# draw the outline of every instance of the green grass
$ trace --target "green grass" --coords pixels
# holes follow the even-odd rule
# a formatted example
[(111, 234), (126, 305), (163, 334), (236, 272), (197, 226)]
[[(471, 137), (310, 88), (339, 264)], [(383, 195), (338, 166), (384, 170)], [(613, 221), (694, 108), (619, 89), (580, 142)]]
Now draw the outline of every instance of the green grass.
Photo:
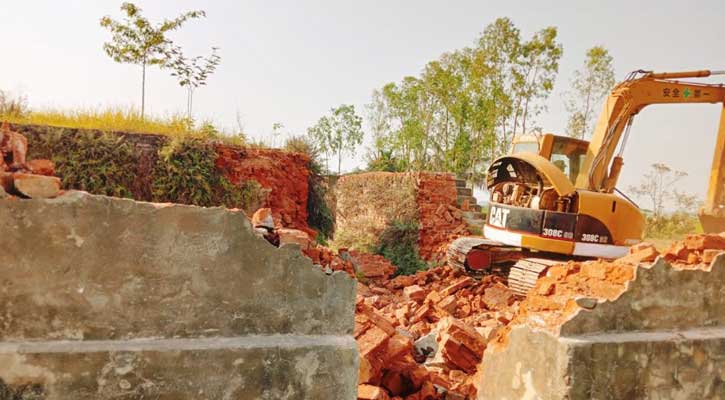
[(198, 124), (181, 114), (174, 114), (163, 117), (148, 115), (141, 117), (140, 112), (132, 108), (110, 107), (109, 108), (66, 110), (47, 109), (43, 110), (25, 110), (21, 112), (0, 112), (0, 119), (16, 124), (29, 124), (81, 129), (149, 134), (156, 134), (178, 138), (185, 137), (208, 139), (218, 139), (227, 143), (243, 145), (247, 142), (243, 134), (230, 135), (217, 128), (209, 121), (203, 121)]

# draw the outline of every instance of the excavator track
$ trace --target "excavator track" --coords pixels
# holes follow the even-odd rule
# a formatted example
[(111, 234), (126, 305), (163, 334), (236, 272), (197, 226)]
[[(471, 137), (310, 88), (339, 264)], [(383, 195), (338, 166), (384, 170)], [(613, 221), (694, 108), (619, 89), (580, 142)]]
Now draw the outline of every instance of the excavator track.
[[(448, 263), (452, 266), (464, 270), (473, 275), (497, 275), (507, 279), (511, 267), (515, 262), (525, 256), (525, 252), (521, 249), (509, 246), (499, 242), (480, 237), (461, 237), (450, 244), (447, 250)], [(480, 265), (486, 265), (482, 268)]]
[(471, 250), (478, 247), (487, 248), (498, 246), (504, 246), (501, 243), (480, 237), (461, 237), (461, 238), (454, 240), (449, 246), (447, 250), (447, 255), (449, 263), (453, 266), (460, 269), (466, 269), (466, 258)]
[[(538, 279), (546, 274), (548, 268), (565, 260), (555, 258), (530, 257), (531, 252), (524, 249), (508, 246), (499, 242), (479, 237), (462, 237), (452, 242), (449, 246), (447, 251), (448, 261), (451, 266), (464, 270), (469, 274), (474, 276), (489, 275), (497, 275), (505, 278), (510, 289), (519, 296), (525, 297), (530, 289), (534, 287)], [(487, 264), (486, 268), (476, 267), (475, 263)]]
[(508, 285), (510, 289), (518, 295), (522, 296), (526, 296), (530, 289), (534, 287), (538, 279), (546, 274), (547, 269), (561, 261), (549, 259), (528, 257), (518, 260), (510, 269), (508, 276)]

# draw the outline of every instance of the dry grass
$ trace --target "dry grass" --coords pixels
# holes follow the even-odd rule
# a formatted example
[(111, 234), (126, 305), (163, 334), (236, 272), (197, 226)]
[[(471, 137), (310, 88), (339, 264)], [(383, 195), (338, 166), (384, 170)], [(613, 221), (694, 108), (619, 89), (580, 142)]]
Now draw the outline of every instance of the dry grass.
[(150, 116), (141, 117), (140, 112), (130, 108), (113, 107), (102, 109), (58, 110), (25, 110), (21, 112), (2, 112), (0, 108), (0, 120), (6, 120), (11, 123), (24, 124), (44, 125), (69, 128), (149, 134), (156, 134), (174, 137), (191, 137), (223, 140), (224, 142), (242, 145), (246, 144), (246, 137), (242, 134), (229, 134), (218, 129), (209, 121), (195, 123), (181, 114), (177, 114), (164, 117)]

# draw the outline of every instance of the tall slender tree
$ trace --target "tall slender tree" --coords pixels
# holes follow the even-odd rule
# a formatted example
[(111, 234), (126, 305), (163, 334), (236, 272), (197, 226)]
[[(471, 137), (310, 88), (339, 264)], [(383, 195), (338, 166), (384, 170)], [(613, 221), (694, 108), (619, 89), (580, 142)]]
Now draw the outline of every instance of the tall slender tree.
[(674, 184), (678, 181), (687, 176), (687, 172), (674, 170), (664, 163), (656, 163), (651, 165), (651, 170), (644, 175), (639, 185), (629, 187), (629, 191), (635, 195), (649, 200), (652, 205), (652, 210), (655, 217), (659, 217), (663, 214), (665, 207), (668, 201), (675, 200), (681, 204), (688, 202), (694, 204), (695, 199), (691, 197), (683, 196), (676, 191)]
[(192, 121), (193, 96), (196, 89), (207, 84), (206, 82), (210, 75), (214, 73), (221, 61), (221, 57), (217, 53), (219, 47), (212, 47), (211, 55), (207, 57), (199, 56), (188, 58), (185, 57), (181, 48), (175, 47), (172, 51), (173, 56), (173, 61), (171, 61), (170, 66), (173, 70), (172, 75), (176, 77), (180, 86), (186, 88), (187, 94), (187, 118)]
[(591, 131), (596, 108), (604, 97), (609, 93), (615, 83), (613, 60), (607, 49), (602, 46), (595, 46), (587, 50), (585, 61), (581, 69), (575, 71), (571, 84), (572, 90), (566, 94), (565, 106), (570, 114), (567, 131), (570, 136), (584, 139)]
[(317, 147), (326, 154), (326, 163), (329, 163), (330, 154), (336, 154), (338, 159), (337, 173), (341, 174), (341, 161), (344, 153), (352, 153), (363, 141), (362, 118), (355, 113), (355, 109), (353, 105), (346, 105), (344, 104), (330, 110), (330, 115), (321, 117), (314, 126), (308, 129), (308, 134), (314, 142)]
[(142, 9), (130, 2), (123, 2), (120, 8), (125, 15), (123, 21), (117, 21), (108, 16), (101, 18), (100, 25), (112, 33), (111, 41), (104, 43), (103, 48), (107, 55), (117, 62), (122, 63), (127, 63), (141, 66), (142, 73), (141, 84), (141, 115), (143, 118), (145, 111), (146, 67), (154, 65), (164, 67), (168, 65), (172, 58), (173, 43), (165, 34), (178, 29), (188, 20), (204, 17), (206, 12), (199, 10), (186, 12), (172, 19), (167, 19), (160, 23), (153, 24), (141, 14)]

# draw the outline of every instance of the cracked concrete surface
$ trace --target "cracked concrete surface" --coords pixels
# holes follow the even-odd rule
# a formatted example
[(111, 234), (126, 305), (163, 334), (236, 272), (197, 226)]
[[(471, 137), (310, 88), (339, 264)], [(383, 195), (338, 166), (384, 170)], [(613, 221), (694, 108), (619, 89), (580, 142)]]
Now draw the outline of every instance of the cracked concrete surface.
[(71, 191), (54, 200), (0, 200), (0, 222), (5, 227), (0, 239), (2, 273), (0, 277), (0, 397), (30, 393), (44, 399), (124, 399), (233, 399), (356, 398), (357, 351), (352, 335), (355, 282), (342, 272), (327, 276), (292, 247), (276, 248), (254, 235), (245, 215), (226, 209), (144, 203)]
[(592, 310), (581, 310), (561, 326), (559, 335), (523, 324), (512, 328), (505, 348), (488, 348), (484, 356), (478, 399), (720, 399), (725, 398), (725, 288), (725, 256), (720, 255), (714, 260), (709, 271), (674, 269), (661, 258), (650, 267), (639, 267), (636, 277), (616, 300), (600, 303)]

